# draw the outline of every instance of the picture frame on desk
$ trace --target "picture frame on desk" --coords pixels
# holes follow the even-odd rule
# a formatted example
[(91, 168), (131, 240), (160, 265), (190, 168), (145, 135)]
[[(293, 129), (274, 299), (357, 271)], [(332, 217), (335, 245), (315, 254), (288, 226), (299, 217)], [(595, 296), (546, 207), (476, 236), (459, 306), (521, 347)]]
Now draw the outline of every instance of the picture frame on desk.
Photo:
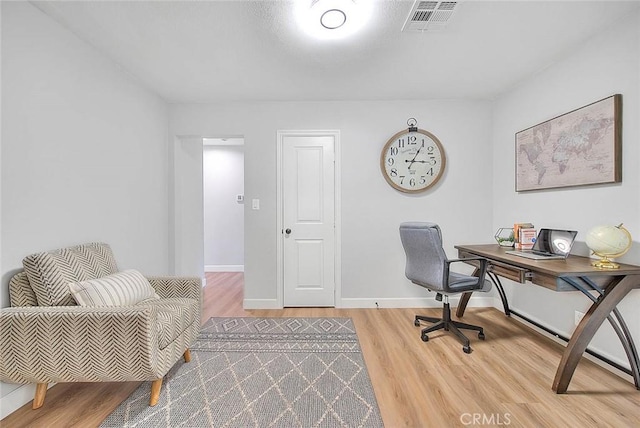
[(622, 182), (622, 95), (616, 94), (608, 97), (523, 130), (515, 133), (516, 181), (516, 192)]

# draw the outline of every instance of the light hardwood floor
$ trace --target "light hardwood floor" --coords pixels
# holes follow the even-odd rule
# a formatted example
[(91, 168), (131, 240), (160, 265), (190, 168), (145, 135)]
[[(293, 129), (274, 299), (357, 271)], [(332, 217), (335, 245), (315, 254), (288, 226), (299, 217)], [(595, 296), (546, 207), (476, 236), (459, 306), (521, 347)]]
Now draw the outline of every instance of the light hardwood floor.
[[(443, 332), (431, 334), (428, 344), (420, 340), (420, 329), (413, 325), (414, 309), (367, 309), (289, 308), (281, 310), (244, 310), (242, 306), (243, 294), (243, 277), (241, 273), (207, 274), (208, 284), (205, 288), (203, 322), (210, 317), (245, 316), (268, 317), (351, 317), (355, 325), (383, 419), (386, 427), (450, 427), (479, 426), (544, 427), (640, 427), (640, 394), (631, 383), (584, 359), (580, 363), (567, 394), (557, 396), (550, 388), (563, 347), (492, 308), (470, 308), (464, 318), (467, 322), (485, 327), (486, 341), (480, 341), (470, 332), (472, 354), (464, 354), (458, 341), (452, 336)], [(1, 427), (95, 427), (140, 384), (134, 383), (60, 384), (49, 390), (43, 407), (32, 411), (29, 403), (0, 422)], [(439, 317), (441, 311), (434, 309), (421, 309), (420, 313)]]

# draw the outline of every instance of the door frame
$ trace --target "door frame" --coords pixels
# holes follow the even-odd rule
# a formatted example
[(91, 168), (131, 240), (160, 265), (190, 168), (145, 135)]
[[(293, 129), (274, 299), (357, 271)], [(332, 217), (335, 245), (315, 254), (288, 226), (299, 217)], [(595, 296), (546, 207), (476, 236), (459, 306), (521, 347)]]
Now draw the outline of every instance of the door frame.
[(283, 138), (292, 136), (313, 137), (330, 136), (334, 138), (334, 219), (335, 226), (334, 233), (334, 274), (335, 294), (334, 307), (339, 308), (341, 304), (341, 167), (340, 130), (277, 130), (277, 189), (276, 196), (277, 218), (277, 291), (276, 296), (277, 304), (280, 308), (284, 307), (284, 231), (283, 164)]
[[(201, 185), (200, 190), (204, 188), (204, 173), (202, 159), (204, 155), (204, 139), (240, 138), (245, 139), (244, 135), (224, 135), (213, 137), (197, 135), (175, 135), (169, 154), (169, 233), (168, 259), (169, 265), (169, 274), (201, 277), (203, 288), (206, 284), (206, 275), (204, 261), (204, 191), (198, 192), (197, 204), (190, 203), (197, 198), (190, 198), (189, 203), (185, 203), (184, 187), (180, 185), (183, 177), (184, 164), (183, 160), (189, 156), (189, 149), (196, 147), (200, 154), (200, 158), (197, 182)], [(196, 221), (185, 222), (185, 217), (196, 218)], [(245, 250), (244, 270), (246, 270), (246, 248)], [(243, 225), (246, 231), (246, 213)], [(191, 165), (188, 170), (193, 170)]]

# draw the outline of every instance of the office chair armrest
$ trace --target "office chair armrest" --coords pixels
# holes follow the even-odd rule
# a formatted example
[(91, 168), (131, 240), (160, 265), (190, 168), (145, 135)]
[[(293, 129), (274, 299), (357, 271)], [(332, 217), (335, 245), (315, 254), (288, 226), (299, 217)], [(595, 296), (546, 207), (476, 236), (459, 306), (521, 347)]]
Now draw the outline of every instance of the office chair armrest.
[(488, 259), (481, 257), (469, 257), (461, 259), (452, 259), (448, 260), (447, 269), (448, 271), (449, 263), (460, 262), (478, 261), (480, 264), (479, 269), (480, 271), (478, 277), (484, 279), (485, 276), (488, 270)]
[(481, 285), (484, 283), (488, 265), (488, 260), (484, 258), (480, 257), (470, 257), (462, 259), (449, 259), (445, 261), (445, 265), (443, 281), (443, 285), (447, 287), (449, 283), (449, 277), (450, 267), (452, 263), (461, 262), (477, 261), (480, 265), (479, 267), (478, 280), (476, 283), (469, 286), (468, 287), (458, 288), (458, 291), (467, 291), (466, 289), (472, 290), (477, 288), (481, 288)]

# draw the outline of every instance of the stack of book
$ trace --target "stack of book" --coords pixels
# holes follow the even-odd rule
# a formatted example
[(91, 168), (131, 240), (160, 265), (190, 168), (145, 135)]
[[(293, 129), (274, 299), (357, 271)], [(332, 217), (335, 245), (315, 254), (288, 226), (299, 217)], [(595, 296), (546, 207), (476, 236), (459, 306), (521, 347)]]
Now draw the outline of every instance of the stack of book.
[(532, 223), (514, 223), (514, 229), (515, 249), (532, 249), (537, 236), (537, 232)]

